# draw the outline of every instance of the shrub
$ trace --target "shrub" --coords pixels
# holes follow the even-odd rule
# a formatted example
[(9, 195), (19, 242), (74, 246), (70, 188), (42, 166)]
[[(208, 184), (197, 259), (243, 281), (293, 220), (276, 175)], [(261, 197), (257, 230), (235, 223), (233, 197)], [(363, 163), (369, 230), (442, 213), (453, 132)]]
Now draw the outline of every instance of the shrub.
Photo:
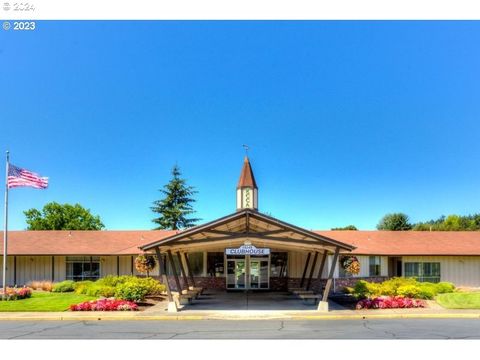
[(166, 288), (165, 285), (160, 283), (156, 280), (150, 277), (146, 277), (148, 278), (136, 278), (139, 282), (144, 284), (148, 287), (148, 291), (147, 295), (158, 295), (164, 292), (165, 292)]
[(353, 295), (358, 298), (373, 298), (381, 296), (388, 296), (392, 297), (399, 296), (424, 299), (432, 299), (439, 293), (452, 292), (455, 288), (453, 284), (445, 282), (439, 283), (437, 284), (425, 282), (419, 282), (414, 278), (392, 278), (379, 284), (375, 283), (370, 283), (363, 280), (358, 281), (353, 290)]
[(53, 285), (52, 292), (59, 292), (61, 293), (66, 292), (70, 292), (74, 291), (75, 287), (75, 282), (71, 280), (67, 280), (60, 282)]
[(115, 294), (115, 288), (111, 286), (108, 286), (95, 283), (92, 283), (92, 285), (86, 287), (85, 294), (89, 296), (97, 296), (95, 297), (101, 296), (106, 298), (113, 297)]
[(93, 282), (91, 281), (88, 280), (84, 281), (76, 282), (74, 285), (74, 289), (75, 293), (79, 294), (83, 294), (86, 295), (86, 293), (89, 287), (92, 286)]
[(108, 286), (115, 287), (119, 284), (122, 284), (133, 278), (137, 278), (134, 276), (127, 275), (117, 276), (112, 275), (108, 275), (96, 281), (97, 284), (105, 285)]
[(28, 283), (27, 286), (28, 287), (34, 290), (52, 291), (53, 283), (50, 281), (32, 281)]
[(417, 298), (420, 292), (420, 290), (418, 286), (412, 285), (405, 285), (398, 287), (396, 290), (396, 295), (405, 297), (410, 298)]
[(380, 284), (375, 283), (371, 283), (363, 280), (359, 280), (355, 285), (353, 289), (353, 295), (358, 298), (363, 298), (375, 296), (380, 295), (381, 291)]
[(71, 311), (134, 311), (138, 310), (138, 306), (134, 303), (130, 301), (111, 299), (101, 299), (99, 300), (89, 301), (74, 305), (69, 306)]
[(437, 294), (448, 293), (454, 292), (455, 288), (455, 287), (452, 283), (448, 282), (440, 282), (436, 284), (437, 292)]
[(53, 290), (53, 286), (54, 284), (50, 281), (42, 281), (41, 284), (41, 288), (44, 292), (45, 291), (51, 292)]
[(422, 300), (414, 299), (406, 297), (398, 297), (383, 296), (370, 299), (364, 299), (359, 301), (356, 306), (356, 310), (365, 309), (380, 309), (403, 308), (412, 308), (425, 307), (426, 303)]
[(142, 282), (134, 281), (129, 281), (122, 284), (117, 285), (115, 289), (115, 297), (125, 300), (136, 301), (142, 301), (149, 292), (149, 288), (147, 284)]
[(75, 292), (79, 294), (83, 294), (91, 296), (95, 296), (110, 297), (114, 296), (125, 300), (140, 301), (144, 299), (146, 295), (156, 295), (165, 291), (165, 286), (152, 278), (139, 278), (135, 276), (107, 276), (94, 282), (90, 281), (84, 281), (75, 283)]
[(418, 286), (419, 290), (419, 294), (418, 297), (422, 299), (433, 299), (437, 294), (437, 289), (436, 284), (425, 282), (423, 283), (419, 283)]

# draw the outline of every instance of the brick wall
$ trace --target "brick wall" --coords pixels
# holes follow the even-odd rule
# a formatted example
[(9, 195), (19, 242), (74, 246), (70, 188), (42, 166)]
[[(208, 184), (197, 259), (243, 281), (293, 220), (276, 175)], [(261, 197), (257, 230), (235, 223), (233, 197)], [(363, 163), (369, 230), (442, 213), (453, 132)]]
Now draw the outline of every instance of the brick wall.
[[(342, 289), (347, 286), (352, 287), (360, 280), (365, 280), (371, 282), (382, 282), (389, 278), (388, 277), (377, 277), (336, 278), (332, 283), (331, 292), (342, 292)], [(286, 291), (291, 288), (300, 288), (301, 278), (286, 278), (270, 277), (270, 290), (275, 291)], [(207, 289), (226, 289), (226, 281), (224, 277), (194, 277), (195, 285)], [(326, 283), (327, 279), (312, 279), (309, 289), (317, 293), (321, 293)], [(168, 279), (170, 287), (173, 291), (177, 291), (174, 276), (168, 276)], [(182, 287), (186, 289), (186, 287), (181, 276), (179, 280)], [(160, 276), (151, 276), (154, 278), (161, 281)], [(304, 279), (304, 287), (306, 286), (308, 279)], [(190, 279), (188, 279), (190, 285)]]

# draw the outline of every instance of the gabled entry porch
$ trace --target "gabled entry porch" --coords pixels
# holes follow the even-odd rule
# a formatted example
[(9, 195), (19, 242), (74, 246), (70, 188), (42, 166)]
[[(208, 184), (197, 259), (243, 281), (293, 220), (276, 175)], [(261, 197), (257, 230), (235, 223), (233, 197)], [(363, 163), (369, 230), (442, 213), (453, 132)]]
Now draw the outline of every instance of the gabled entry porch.
[[(248, 290), (246, 300), (249, 293), (262, 290), (275, 290), (274, 284), (279, 283), (284, 284), (283, 290), (298, 288), (311, 293), (316, 284), (316, 292), (321, 300), (317, 307), (318, 310), (328, 310), (328, 295), (330, 291), (335, 266), (340, 251), (350, 251), (355, 247), (281, 221), (251, 209), (243, 209), (235, 213), (203, 225), (192, 228), (156, 242), (141, 247), (145, 251), (154, 251), (159, 261), (160, 275), (167, 288), (171, 311), (176, 311), (172, 290), (179, 292), (188, 292), (188, 288), (203, 287), (202, 280), (193, 276), (189, 259), (189, 253), (212, 250), (224, 255), (219, 259), (217, 269), (221, 276), (217, 281), (223, 281), (222, 289), (242, 291)], [(298, 274), (294, 276), (284, 269), (272, 266), (272, 255), (281, 253), (300, 254), (305, 261), (301, 264), (297, 261), (295, 266), (303, 269), (293, 269), (290, 263), (290, 272)], [(166, 272), (170, 268), (174, 283), (169, 283)]]

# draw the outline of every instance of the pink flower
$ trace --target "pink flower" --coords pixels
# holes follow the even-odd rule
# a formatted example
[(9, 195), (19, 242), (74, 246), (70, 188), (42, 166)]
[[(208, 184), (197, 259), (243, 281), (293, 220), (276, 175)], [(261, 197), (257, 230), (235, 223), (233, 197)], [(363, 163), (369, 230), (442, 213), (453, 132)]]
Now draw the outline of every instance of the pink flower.
[(134, 311), (138, 310), (138, 306), (134, 302), (123, 300), (118, 300), (111, 298), (107, 299), (102, 299), (85, 302), (75, 305), (71, 305), (70, 308), (73, 311)]

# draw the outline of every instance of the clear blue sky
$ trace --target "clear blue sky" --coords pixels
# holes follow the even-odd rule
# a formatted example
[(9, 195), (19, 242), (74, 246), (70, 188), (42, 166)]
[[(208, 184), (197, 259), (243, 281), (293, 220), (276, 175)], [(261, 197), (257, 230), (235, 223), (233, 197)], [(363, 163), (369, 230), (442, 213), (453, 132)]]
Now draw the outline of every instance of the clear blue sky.
[(243, 159), (242, 143), (251, 145), (251, 161), (258, 182), (260, 211), (313, 230), (353, 224), (362, 229), (374, 229), (379, 219), (387, 212), (403, 211), (415, 222), (453, 213), (465, 214), (480, 212), (480, 22), (126, 22), (38, 22), (36, 32), (0, 31), (0, 150), (10, 149), (12, 163), (51, 177), (49, 190), (13, 189), (10, 193), (10, 229), (25, 229), (23, 210), (53, 201), (79, 203), (100, 215), (108, 229), (152, 229), (150, 205), (159, 195), (157, 190), (169, 180), (172, 165), (177, 162), (189, 183), (198, 189), (196, 209), (205, 222), (235, 211), (235, 189)]

